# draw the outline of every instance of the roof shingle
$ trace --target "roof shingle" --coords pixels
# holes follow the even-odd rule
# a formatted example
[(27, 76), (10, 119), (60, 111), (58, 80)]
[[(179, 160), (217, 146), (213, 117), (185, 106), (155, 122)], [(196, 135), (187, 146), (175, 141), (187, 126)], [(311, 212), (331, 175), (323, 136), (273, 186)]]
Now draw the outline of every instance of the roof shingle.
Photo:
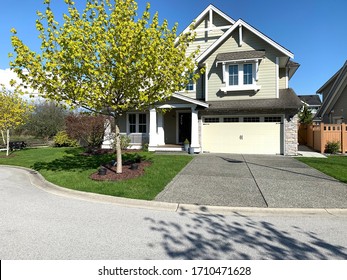
[(280, 89), (279, 92), (279, 98), (263, 99), (255, 99), (237, 100), (209, 101), (209, 108), (204, 109), (201, 113), (206, 114), (217, 112), (246, 112), (255, 111), (253, 112), (262, 111), (273, 111), (279, 112), (297, 110), (303, 106), (300, 100), (292, 89)]
[(219, 53), (216, 58), (217, 61), (229, 61), (247, 59), (252, 59), (261, 58), (265, 57), (265, 51), (263, 50), (259, 50), (255, 51), (247, 51), (233, 52), (223, 53)]

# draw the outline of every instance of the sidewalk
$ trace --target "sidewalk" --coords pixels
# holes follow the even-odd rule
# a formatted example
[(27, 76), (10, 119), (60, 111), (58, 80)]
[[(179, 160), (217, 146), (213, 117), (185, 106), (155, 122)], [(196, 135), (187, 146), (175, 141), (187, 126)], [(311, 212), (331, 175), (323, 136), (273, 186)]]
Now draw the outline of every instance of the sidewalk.
[(324, 158), (326, 158), (326, 156), (320, 153), (314, 151), (308, 147), (304, 145), (299, 145), (298, 149), (298, 153), (300, 156), (307, 157)]

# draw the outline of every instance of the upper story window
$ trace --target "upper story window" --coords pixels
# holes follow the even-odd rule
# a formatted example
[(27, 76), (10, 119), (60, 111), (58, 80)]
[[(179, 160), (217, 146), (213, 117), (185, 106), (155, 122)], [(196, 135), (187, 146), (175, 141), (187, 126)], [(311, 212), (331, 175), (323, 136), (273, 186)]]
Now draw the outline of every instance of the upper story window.
[(243, 81), (244, 79), (243, 83), (244, 85), (248, 85), (253, 84), (253, 65), (251, 64), (244, 64), (243, 67)]
[(194, 82), (191, 80), (190, 80), (186, 87), (186, 90), (189, 91), (194, 91)]
[(216, 67), (222, 67), (222, 74), (221, 76), (222, 80), (222, 84), (220, 89), (222, 92), (239, 91), (259, 91), (262, 87), (258, 84), (259, 66), (262, 60), (265, 56), (265, 51), (252, 50), (254, 51), (241, 51), (237, 52), (221, 53), (217, 54), (216, 61)]
[(195, 84), (193, 80), (193, 74), (191, 74), (190, 77), (188, 84), (187, 84), (185, 89), (187, 90), (185, 91), (194, 91), (195, 89)]
[(222, 63), (223, 79), (223, 83), (226, 85), (221, 88), (221, 91), (227, 92), (230, 91), (237, 91), (252, 90), (256, 91), (260, 90), (261, 86), (257, 85), (257, 81), (258, 61), (243, 63), (236, 63), (232, 62), (226, 63)]
[(239, 84), (238, 80), (239, 82), (239, 72), (238, 68), (239, 69), (238, 65), (229, 65), (229, 85), (232, 86), (238, 85)]
[(227, 71), (227, 75), (228, 81), (225, 83), (231, 87), (234, 86), (252, 85), (255, 84), (254, 70), (252, 69), (255, 67), (254, 64), (246, 63), (248, 64), (229, 64), (225, 71)]

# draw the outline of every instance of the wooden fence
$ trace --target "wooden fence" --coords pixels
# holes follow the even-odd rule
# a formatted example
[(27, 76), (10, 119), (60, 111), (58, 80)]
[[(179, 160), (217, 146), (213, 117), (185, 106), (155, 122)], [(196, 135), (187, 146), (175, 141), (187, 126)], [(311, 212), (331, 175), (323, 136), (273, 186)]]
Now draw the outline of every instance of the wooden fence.
[(328, 142), (336, 141), (340, 143), (340, 152), (344, 153), (347, 152), (347, 125), (343, 123), (341, 124), (327, 124), (322, 123), (318, 124), (308, 125), (299, 124), (298, 135), (299, 144), (306, 145), (314, 150), (324, 154), (325, 147)]

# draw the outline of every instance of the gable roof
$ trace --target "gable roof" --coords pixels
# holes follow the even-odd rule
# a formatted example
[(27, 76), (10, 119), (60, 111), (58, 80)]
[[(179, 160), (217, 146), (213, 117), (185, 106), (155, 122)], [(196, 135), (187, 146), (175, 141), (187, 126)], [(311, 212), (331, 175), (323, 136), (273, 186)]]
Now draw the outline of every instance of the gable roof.
[(201, 106), (201, 107), (205, 107), (206, 108), (210, 106), (206, 103), (202, 101), (200, 101), (196, 99), (191, 98), (178, 93), (173, 93), (172, 96), (173, 97), (183, 101), (187, 101), (186, 102)]
[(306, 103), (309, 106), (320, 106), (322, 103), (318, 95), (298, 95), (298, 96), (302, 102)]
[(327, 86), (336, 79), (338, 75), (339, 75), (341, 71), (344, 67), (345, 65), (341, 67), (327, 82), (317, 90), (317, 93), (322, 93)]
[(185, 33), (189, 31), (190, 30), (190, 26), (193, 25), (196, 27), (204, 17), (210, 13), (210, 11), (214, 12), (216, 13), (227, 21), (232, 25), (235, 23), (235, 20), (230, 17), (223, 12), (212, 4), (210, 4), (207, 8), (198, 15), (195, 20), (190, 23), (184, 30), (182, 33)]
[(213, 53), (220, 44), (230, 36), (233, 31), (240, 27), (243, 27), (250, 31), (257, 36), (262, 39), (269, 44), (282, 53), (286, 56), (293, 59), (294, 58), (294, 54), (273, 40), (262, 33), (252, 26), (241, 19), (239, 19), (234, 23), (232, 27), (231, 27), (216, 41), (208, 48), (197, 58), (197, 62), (200, 63), (207, 59), (209, 55)]
[(334, 83), (333, 84), (330, 90), (323, 101), (323, 103), (321, 107), (317, 113), (316, 116), (321, 117), (328, 111), (328, 109), (334, 106), (334, 99), (336, 103), (336, 101), (340, 96), (343, 90), (344, 90), (343, 85), (347, 79), (347, 59), (346, 61), (340, 70), (331, 77), (317, 92), (317, 93), (321, 93), (330, 83)]

